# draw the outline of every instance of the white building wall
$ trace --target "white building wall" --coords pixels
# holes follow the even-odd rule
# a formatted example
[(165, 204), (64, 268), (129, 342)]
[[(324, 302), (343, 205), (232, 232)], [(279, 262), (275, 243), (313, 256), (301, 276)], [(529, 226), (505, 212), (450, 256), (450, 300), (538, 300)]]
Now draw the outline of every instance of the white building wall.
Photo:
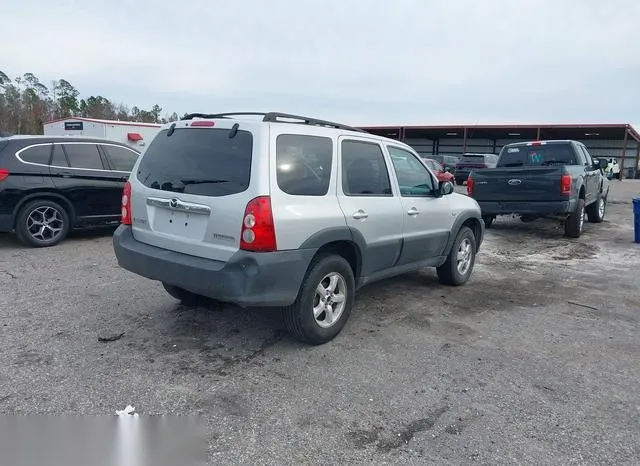
[[(72, 136), (97, 137), (104, 138), (106, 130), (104, 123), (93, 122), (71, 118), (67, 119), (44, 124), (43, 131), (43, 135), (57, 136), (61, 136), (65, 135)], [(77, 123), (81, 123), (83, 128), (82, 130), (77, 130), (65, 129), (65, 123), (69, 123), (73, 124)]]
[[(105, 137), (110, 140), (124, 143), (141, 151), (146, 145), (148, 145), (158, 132), (161, 127), (130, 125), (119, 123), (105, 124), (106, 133)], [(127, 138), (129, 133), (135, 133), (139, 134), (143, 137), (143, 141), (131, 141)]]

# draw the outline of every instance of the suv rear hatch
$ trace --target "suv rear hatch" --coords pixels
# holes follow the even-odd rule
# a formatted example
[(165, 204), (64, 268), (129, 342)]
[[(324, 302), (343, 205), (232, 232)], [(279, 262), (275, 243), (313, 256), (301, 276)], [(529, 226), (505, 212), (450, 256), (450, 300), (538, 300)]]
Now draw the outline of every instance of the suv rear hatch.
[(576, 159), (571, 143), (563, 143), (525, 144), (518, 144), (506, 146), (502, 149), (497, 167), (489, 170), (475, 170), (471, 173), (473, 188), (473, 197), (479, 201), (532, 202), (565, 200), (568, 194), (562, 192), (562, 177), (566, 172), (564, 165), (575, 165)]
[(133, 234), (136, 240), (162, 248), (190, 255), (226, 262), (239, 248), (245, 208), (250, 201), (261, 194), (268, 194), (268, 183), (266, 192), (260, 193), (259, 182), (252, 182), (252, 167), (269, 162), (267, 158), (259, 159), (260, 136), (259, 125), (243, 122), (235, 130), (233, 121), (197, 121), (178, 122), (175, 129), (164, 129), (158, 133), (141, 157), (136, 170), (135, 179), (131, 177), (131, 203)]

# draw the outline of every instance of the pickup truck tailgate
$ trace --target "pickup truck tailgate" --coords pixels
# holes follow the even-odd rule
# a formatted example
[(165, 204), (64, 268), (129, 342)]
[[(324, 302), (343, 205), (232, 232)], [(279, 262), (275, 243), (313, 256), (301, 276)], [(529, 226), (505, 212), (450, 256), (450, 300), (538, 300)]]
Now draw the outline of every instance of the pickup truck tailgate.
[(474, 170), (471, 175), (473, 179), (473, 189), (472, 196), (478, 201), (504, 201), (508, 202), (557, 201), (567, 198), (561, 194), (561, 177), (564, 172), (563, 167), (557, 166), (547, 167), (501, 168)]

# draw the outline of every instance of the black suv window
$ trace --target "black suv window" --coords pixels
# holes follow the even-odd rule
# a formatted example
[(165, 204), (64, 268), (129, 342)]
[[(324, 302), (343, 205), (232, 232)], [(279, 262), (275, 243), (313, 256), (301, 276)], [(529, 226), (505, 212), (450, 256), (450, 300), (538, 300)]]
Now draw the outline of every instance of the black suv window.
[(74, 168), (91, 169), (104, 169), (103, 163), (99, 153), (97, 145), (85, 143), (64, 143), (63, 147), (68, 159), (70, 166)]
[(563, 165), (577, 165), (576, 155), (570, 143), (562, 144), (555, 143), (553, 144), (545, 144), (530, 146), (524, 145), (510, 146), (506, 146), (502, 149), (497, 166), (499, 167), (540, 166)]
[(327, 194), (330, 182), (332, 162), (332, 139), (324, 137), (300, 135), (284, 135), (277, 136), (276, 150), (277, 184), (283, 192), (293, 195), (322, 196)]
[(375, 143), (346, 140), (341, 143), (342, 163), (342, 186), (344, 194), (348, 196), (391, 196), (392, 194), (387, 168), (381, 147)]
[(69, 164), (65, 155), (62, 148), (62, 144), (54, 144), (53, 149), (53, 156), (51, 162), (51, 166), (62, 167), (69, 167)]
[(101, 145), (102, 148), (106, 156), (111, 169), (117, 171), (130, 172), (132, 169), (137, 159), (138, 154), (130, 149), (124, 147), (112, 145)]
[(176, 129), (169, 135), (168, 130), (163, 130), (153, 139), (140, 163), (136, 176), (144, 185), (153, 189), (207, 196), (222, 196), (239, 193), (248, 189), (250, 181), (253, 140), (253, 135), (249, 131), (238, 130), (234, 137), (230, 137), (230, 129), (191, 128)]
[(389, 153), (394, 167), (400, 188), (401, 196), (408, 197), (430, 196), (434, 195), (435, 189), (434, 181), (429, 172), (419, 160), (411, 153), (405, 150), (392, 146), (388, 146)]
[(45, 145), (40, 145), (29, 147), (25, 149), (20, 153), (20, 157), (24, 162), (35, 163), (44, 165), (48, 165), (50, 160), (51, 152), (51, 147), (50, 143)]

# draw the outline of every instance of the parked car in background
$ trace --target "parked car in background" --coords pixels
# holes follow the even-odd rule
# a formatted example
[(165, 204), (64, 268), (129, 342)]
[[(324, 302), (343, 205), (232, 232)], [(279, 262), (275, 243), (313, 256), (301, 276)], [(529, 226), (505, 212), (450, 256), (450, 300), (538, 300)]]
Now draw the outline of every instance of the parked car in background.
[(0, 139), (0, 232), (14, 232), (25, 245), (36, 247), (52, 246), (63, 240), (71, 229), (89, 227), (118, 222), (120, 218), (122, 189), (140, 153), (123, 144), (102, 139), (42, 136), (13, 136)]
[(443, 169), (453, 173), (458, 162), (460, 161), (461, 157), (453, 155), (439, 154), (434, 155), (422, 155), (424, 157), (432, 159), (436, 161), (442, 165)]
[(428, 158), (424, 158), (425, 163), (432, 171), (440, 182), (447, 182), (454, 183), (454, 175), (444, 169), (442, 165), (435, 160)]
[(286, 326), (294, 337), (312, 345), (327, 342), (340, 333), (350, 314), (356, 290), (371, 282), (428, 267), (435, 267), (442, 283), (457, 286), (468, 282), (485, 230), (476, 201), (453, 191), (452, 183), (439, 183), (412, 148), (402, 143), (339, 124), (306, 117), (275, 113), (264, 113), (260, 122), (236, 114), (188, 115), (182, 120), (164, 125), (137, 162), (122, 196), (122, 223), (113, 237), (115, 255), (121, 268), (162, 283), (168, 294), (185, 303), (196, 302), (202, 296), (243, 306), (283, 307)]
[(456, 184), (463, 185), (472, 170), (480, 168), (492, 168), (496, 167), (498, 156), (493, 154), (478, 154), (466, 153), (456, 165), (454, 173)]
[(564, 222), (565, 236), (577, 238), (582, 234), (585, 212), (590, 222), (601, 223), (604, 218), (609, 185), (603, 170), (606, 166), (607, 160), (593, 160), (583, 143), (568, 141), (539, 141), (510, 144), (503, 147), (496, 168), (473, 170), (467, 182), (468, 195), (476, 199), (480, 206), (486, 225), (490, 226), (497, 215), (519, 215), (523, 221), (528, 222), (541, 217), (556, 217)]
[(606, 161), (606, 166), (604, 170), (606, 176), (609, 180), (620, 177), (620, 167), (616, 158), (607, 158)]

